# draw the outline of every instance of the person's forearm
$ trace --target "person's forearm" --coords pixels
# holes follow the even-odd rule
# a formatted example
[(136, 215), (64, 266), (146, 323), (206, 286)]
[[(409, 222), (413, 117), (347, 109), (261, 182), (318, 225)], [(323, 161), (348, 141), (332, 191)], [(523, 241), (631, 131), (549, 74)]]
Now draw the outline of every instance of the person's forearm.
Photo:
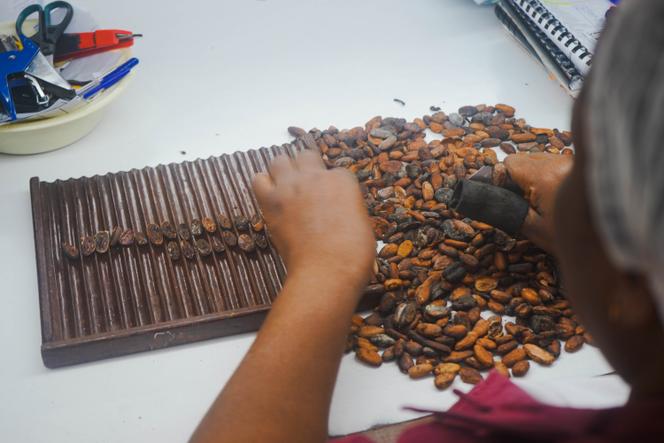
[(326, 269), (322, 263), (317, 269), (303, 269), (289, 276), (281, 293), (274, 304), (252, 347), (203, 420), (192, 438), (193, 443), (230, 442), (281, 442), (285, 441), (320, 442), (327, 438), (327, 424), (330, 401), (352, 314), (363, 287), (362, 282), (345, 282), (343, 276)]

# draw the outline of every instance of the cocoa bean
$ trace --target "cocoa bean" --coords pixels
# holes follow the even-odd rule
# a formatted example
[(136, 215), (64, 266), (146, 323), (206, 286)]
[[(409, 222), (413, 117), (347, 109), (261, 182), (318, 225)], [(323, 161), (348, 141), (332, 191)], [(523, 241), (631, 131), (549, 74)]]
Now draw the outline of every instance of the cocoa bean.
[(70, 243), (66, 242), (62, 244), (62, 249), (65, 256), (70, 259), (74, 260), (79, 258), (80, 256), (78, 247)]
[(501, 360), (506, 366), (511, 368), (513, 365), (519, 361), (525, 360), (527, 356), (525, 349), (523, 347), (519, 347), (505, 354)]
[(213, 251), (210, 242), (203, 238), (200, 238), (195, 241), (196, 250), (197, 250), (199, 255), (203, 257), (209, 256), (212, 252)]
[(201, 222), (203, 227), (207, 233), (211, 234), (215, 233), (217, 229), (217, 225), (215, 221), (210, 217), (204, 217)]
[(180, 248), (176, 241), (169, 241), (166, 246), (167, 253), (172, 261), (176, 261), (180, 259), (181, 255), (180, 252)]
[(108, 252), (110, 244), (110, 235), (108, 231), (100, 231), (95, 234), (94, 239), (95, 249), (97, 253), (102, 254)]
[(422, 363), (411, 367), (408, 370), (408, 375), (413, 379), (417, 379), (422, 378), (432, 373), (433, 367), (430, 363)]
[(555, 361), (555, 357), (549, 352), (534, 344), (528, 343), (523, 346), (523, 348), (530, 359), (542, 365), (551, 365)]
[(174, 227), (171, 223), (171, 222), (166, 220), (162, 222), (160, 227), (162, 233), (164, 237), (170, 240), (173, 240), (177, 238), (177, 233)]
[(567, 340), (564, 347), (565, 351), (571, 353), (578, 351), (583, 345), (585, 341), (582, 335), (574, 335)]
[(251, 253), (255, 251), (256, 245), (253, 239), (250, 235), (244, 233), (239, 235), (237, 242), (238, 245), (241, 250), (246, 253)]
[(434, 384), (437, 389), (442, 390), (446, 389), (451, 386), (454, 381), (456, 377), (456, 373), (445, 372), (435, 376), (434, 380)]
[(233, 229), (233, 225), (231, 221), (226, 215), (222, 214), (218, 214), (217, 217), (217, 221), (220, 228), (226, 230), (231, 230)]
[(140, 231), (136, 231), (138, 232), (135, 232), (135, 243), (139, 246), (146, 246), (149, 242), (148, 238), (146, 234)]
[(360, 348), (356, 350), (356, 358), (360, 361), (370, 366), (379, 367), (382, 363), (382, 359), (378, 352), (368, 349), (364, 348)]
[(403, 352), (398, 359), (397, 362), (399, 369), (404, 373), (408, 373), (409, 369), (414, 366), (414, 364), (412, 358), (408, 352)]
[(477, 384), (483, 380), (483, 378), (479, 371), (473, 368), (466, 367), (462, 367), (459, 373), (459, 375), (462, 381), (469, 384)]
[(118, 246), (120, 243), (120, 239), (123, 232), (122, 228), (121, 228), (117, 226), (113, 228), (112, 229), (110, 233), (109, 244), (112, 247)]
[(197, 219), (193, 219), (190, 224), (190, 228), (191, 234), (195, 237), (201, 236), (203, 233), (204, 228), (203, 227), (201, 220)]
[(182, 253), (183, 256), (189, 260), (190, 260), (194, 259), (196, 254), (194, 248), (191, 243), (187, 240), (181, 240), (180, 245), (180, 249)]
[(525, 360), (524, 360), (516, 362), (512, 367), (511, 370), (512, 370), (512, 374), (516, 377), (522, 377), (526, 375), (530, 367), (529, 361)]

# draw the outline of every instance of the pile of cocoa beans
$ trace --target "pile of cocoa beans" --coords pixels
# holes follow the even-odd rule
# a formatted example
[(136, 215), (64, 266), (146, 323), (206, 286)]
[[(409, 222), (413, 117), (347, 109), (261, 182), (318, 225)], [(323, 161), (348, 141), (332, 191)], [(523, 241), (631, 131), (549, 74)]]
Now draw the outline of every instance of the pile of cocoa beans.
[[(357, 359), (367, 365), (380, 366), (385, 362), (395, 362), (399, 370), (413, 378), (432, 377), (437, 388), (444, 389), (453, 383), (457, 375), (466, 383), (476, 383), (483, 379), (482, 373), (493, 368), (506, 376), (525, 376), (532, 361), (547, 367), (557, 359), (563, 346), (566, 352), (575, 352), (591, 339), (572, 311), (559, 286), (555, 262), (526, 239), (514, 238), (487, 224), (465, 218), (448, 207), (454, 185), (486, 165), (494, 165), (494, 173), (504, 174), (505, 168), (497, 159), (495, 147), (509, 154), (519, 151), (573, 155), (571, 132), (531, 127), (523, 118), (516, 118), (514, 108), (505, 104), (462, 106), (456, 113), (437, 112), (409, 122), (404, 119), (375, 117), (363, 125), (345, 131), (332, 127), (324, 130), (290, 127), (288, 131), (308, 148), (318, 150), (327, 166), (346, 168), (358, 177), (380, 249), (375, 262), (374, 274), (366, 292), (380, 298), (380, 302), (369, 316), (354, 315), (346, 351), (354, 351)], [(442, 135), (442, 139), (426, 140), (427, 130)]]

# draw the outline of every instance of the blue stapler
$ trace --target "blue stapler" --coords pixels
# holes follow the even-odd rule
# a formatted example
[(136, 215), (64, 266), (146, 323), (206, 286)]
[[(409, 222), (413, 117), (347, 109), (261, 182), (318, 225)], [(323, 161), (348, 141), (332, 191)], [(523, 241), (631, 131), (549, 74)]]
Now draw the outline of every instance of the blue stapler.
[(28, 87), (32, 89), (37, 104), (46, 107), (55, 99), (70, 100), (76, 96), (76, 92), (68, 82), (64, 80), (52, 66), (41, 52), (39, 46), (27, 37), (20, 35), (18, 41), (10, 36), (0, 36), (0, 123), (13, 121), (17, 120), (17, 110), (12, 89), (19, 87)]

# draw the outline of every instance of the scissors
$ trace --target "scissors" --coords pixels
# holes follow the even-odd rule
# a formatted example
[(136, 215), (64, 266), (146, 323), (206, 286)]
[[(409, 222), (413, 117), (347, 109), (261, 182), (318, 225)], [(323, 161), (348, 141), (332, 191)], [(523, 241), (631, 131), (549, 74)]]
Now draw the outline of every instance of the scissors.
[[(73, 16), (73, 7), (67, 1), (54, 1), (43, 7), (39, 4), (35, 4), (28, 6), (20, 12), (16, 22), (16, 32), (19, 37), (25, 37), (29, 38), (38, 45), (43, 55), (52, 63), (56, 45), (58, 41), (71, 21)], [(36, 12), (38, 16), (37, 30), (35, 34), (30, 36), (25, 36), (22, 29), (27, 18)], [(59, 9), (65, 10), (65, 14), (61, 21), (56, 24), (52, 24), (52, 13)]]

